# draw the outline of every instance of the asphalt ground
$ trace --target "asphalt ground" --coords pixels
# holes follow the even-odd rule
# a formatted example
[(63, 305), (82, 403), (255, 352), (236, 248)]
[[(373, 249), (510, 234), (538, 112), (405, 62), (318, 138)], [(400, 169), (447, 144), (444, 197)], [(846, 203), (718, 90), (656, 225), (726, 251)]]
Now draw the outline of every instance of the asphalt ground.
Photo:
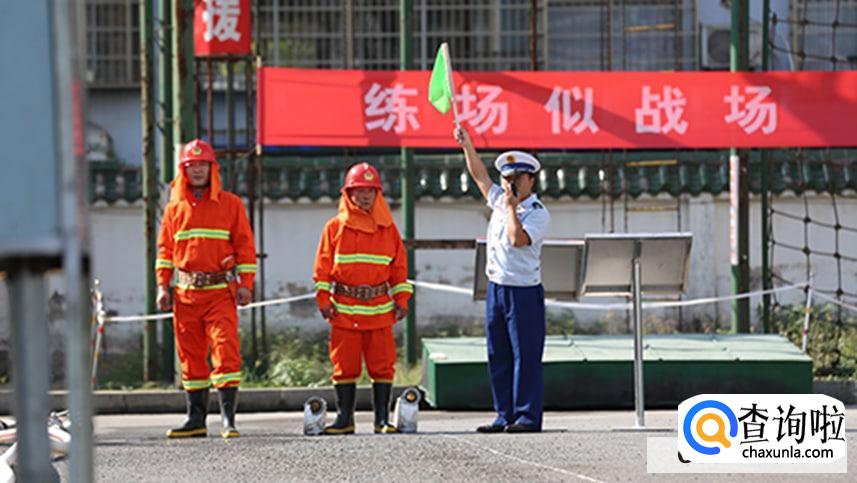
[[(164, 431), (181, 423), (181, 415), (117, 415), (96, 417), (95, 481), (113, 482), (300, 481), (591, 481), (797, 481), (855, 481), (857, 467), (857, 407), (847, 409), (845, 427), (848, 443), (848, 473), (827, 475), (742, 474), (722, 475), (694, 474), (646, 474), (647, 437), (675, 436), (676, 411), (647, 411), (645, 420), (649, 431), (632, 431), (633, 411), (572, 412), (546, 413), (544, 432), (533, 434), (477, 434), (474, 427), (492, 421), (491, 413), (421, 411), (418, 434), (372, 435), (372, 413), (360, 411), (357, 416), (357, 434), (348, 436), (302, 436), (302, 412), (238, 414), (239, 439), (223, 440), (218, 436), (219, 416), (209, 415), (209, 438), (167, 441)], [(67, 474), (67, 462), (55, 463), (61, 475)]]

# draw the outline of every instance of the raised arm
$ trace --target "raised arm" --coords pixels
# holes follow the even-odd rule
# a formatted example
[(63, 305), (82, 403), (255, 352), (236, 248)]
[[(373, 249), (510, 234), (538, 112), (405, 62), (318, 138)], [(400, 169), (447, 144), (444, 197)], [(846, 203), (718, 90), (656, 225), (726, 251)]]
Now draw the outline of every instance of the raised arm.
[(468, 171), (476, 183), (484, 197), (488, 199), (490, 189), (493, 183), (485, 166), (474, 147), (467, 131), (461, 128), (455, 128), (454, 133), (455, 139), (462, 147), (465, 157)]

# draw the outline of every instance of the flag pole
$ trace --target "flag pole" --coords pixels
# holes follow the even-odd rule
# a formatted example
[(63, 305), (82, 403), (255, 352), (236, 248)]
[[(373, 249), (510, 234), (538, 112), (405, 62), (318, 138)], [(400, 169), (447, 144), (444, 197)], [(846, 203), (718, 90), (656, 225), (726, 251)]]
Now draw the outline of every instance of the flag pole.
[(450, 56), (448, 43), (444, 42), (441, 46), (444, 56), (450, 89), (450, 93), (452, 97), (451, 102), (453, 111), (454, 121), (456, 128), (461, 128), (456, 100), (456, 93)]

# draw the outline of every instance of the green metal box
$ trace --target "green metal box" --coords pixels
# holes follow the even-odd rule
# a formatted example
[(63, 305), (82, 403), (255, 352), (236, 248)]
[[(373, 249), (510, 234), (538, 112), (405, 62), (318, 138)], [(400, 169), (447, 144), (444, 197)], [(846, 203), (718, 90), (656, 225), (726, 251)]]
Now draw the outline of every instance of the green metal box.
[[(689, 335), (651, 335), (644, 338), (644, 378), (646, 406), (650, 408), (674, 408), (684, 399), (703, 393), (810, 393), (812, 389), (812, 361), (784, 337), (777, 335)], [(545, 409), (633, 409), (633, 337), (629, 336), (551, 336), (547, 338), (543, 360), (545, 381)], [(440, 338), (422, 340), (423, 370), (423, 384), (429, 404), (440, 409), (491, 410), (492, 404), (487, 367), (487, 352), (484, 338)]]

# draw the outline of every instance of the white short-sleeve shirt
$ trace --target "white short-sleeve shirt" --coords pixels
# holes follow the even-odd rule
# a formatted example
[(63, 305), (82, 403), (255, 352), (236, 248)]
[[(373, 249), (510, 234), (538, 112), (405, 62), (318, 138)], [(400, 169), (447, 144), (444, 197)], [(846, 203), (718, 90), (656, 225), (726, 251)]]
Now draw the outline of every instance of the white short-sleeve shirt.
[(501, 285), (518, 286), (534, 286), (541, 283), (540, 259), (542, 244), (550, 222), (550, 214), (534, 193), (517, 205), (517, 215), (524, 229), (531, 240), (531, 244), (521, 247), (514, 247), (509, 239), (506, 228), (507, 218), (505, 205), (502, 200), (503, 190), (499, 185), (493, 184), (489, 190), (487, 204), (493, 210), (487, 231), (487, 251), (485, 272), (490, 281)]

